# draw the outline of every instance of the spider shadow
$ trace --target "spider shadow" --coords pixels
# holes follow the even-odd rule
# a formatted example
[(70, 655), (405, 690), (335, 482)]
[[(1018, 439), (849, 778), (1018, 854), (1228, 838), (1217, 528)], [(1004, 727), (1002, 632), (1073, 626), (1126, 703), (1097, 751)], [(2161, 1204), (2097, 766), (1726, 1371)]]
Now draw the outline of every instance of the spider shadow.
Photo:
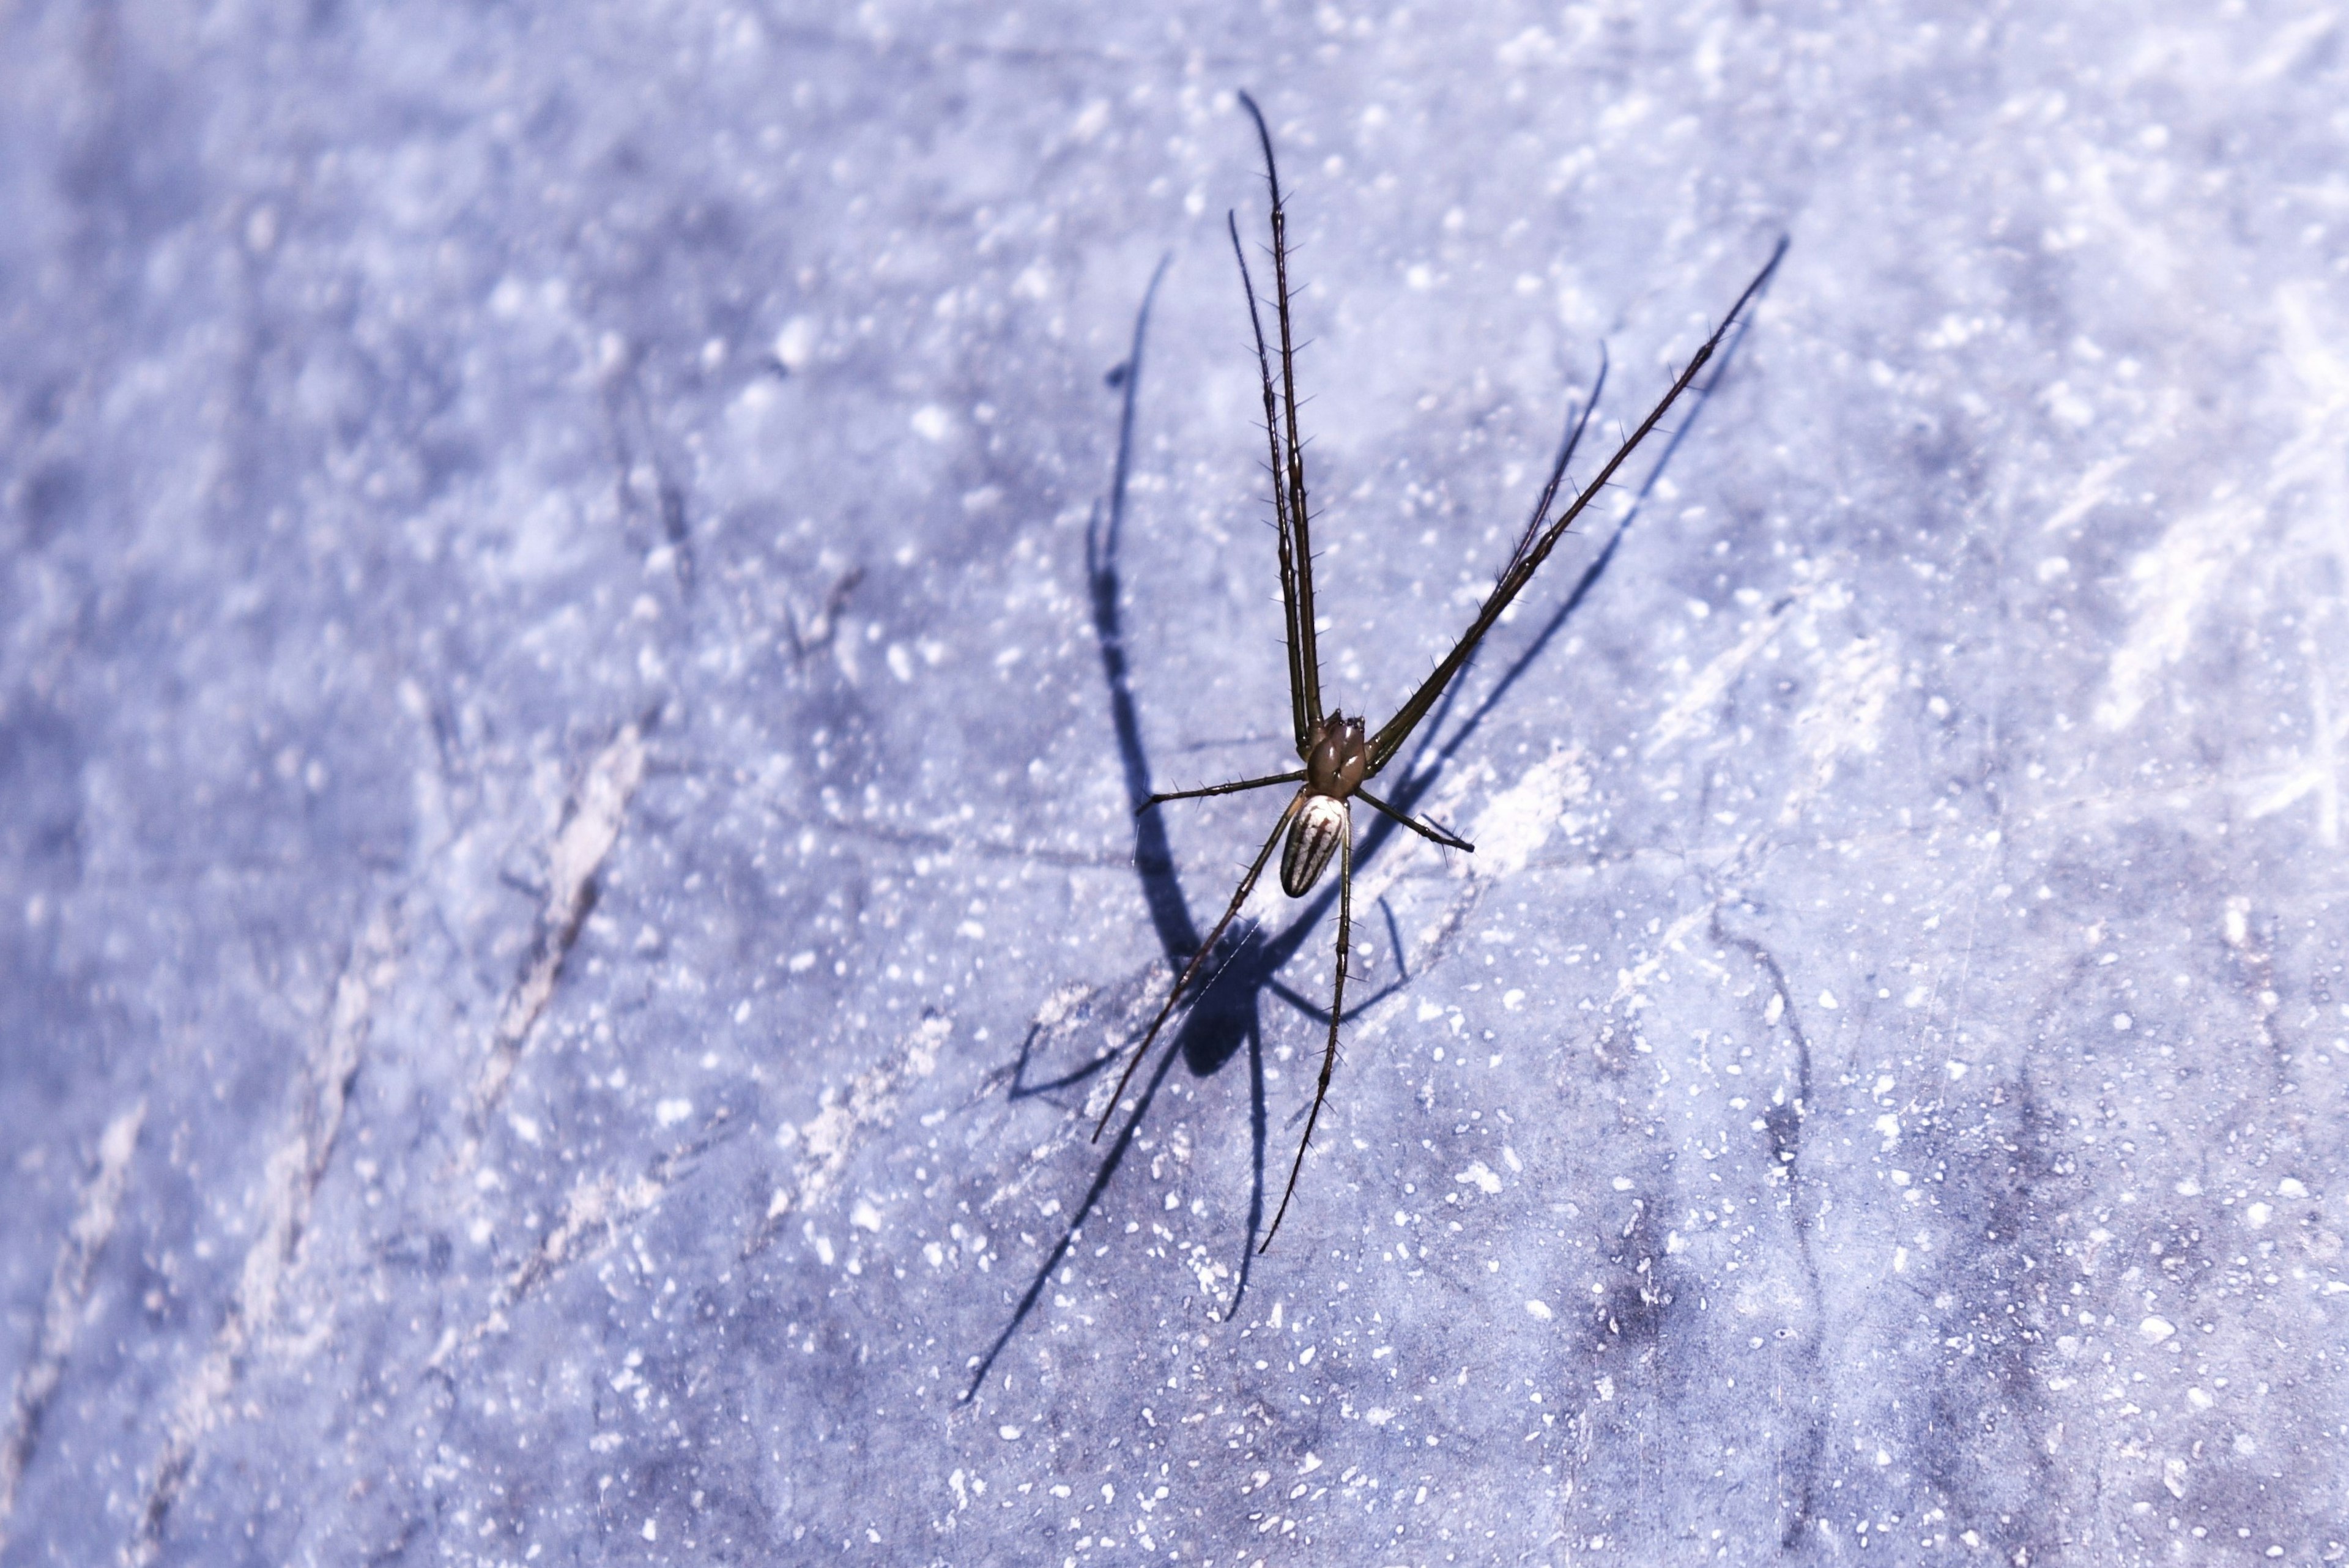
[[(1197, 1079), (1220, 1072), (1245, 1046), (1249, 1064), (1252, 1191), (1231, 1302), (1218, 1315), (1228, 1322), (1244, 1302), (1264, 1216), (1268, 1125), (1261, 1000), (1268, 992), (1324, 1024), (1330, 1013), (1278, 978), (1339, 898), (1334, 884), (1319, 894), (1276, 936), (1257, 924), (1226, 940), (1225, 959), (1194, 987), (1168, 1047), (1140, 1082), (1134, 1106), (1113, 1137), (1084, 1193), (999, 1335), (977, 1364), (960, 1402), (971, 1401), (1068, 1255), (1132, 1147), (1154, 1101), (1180, 1060)], [(1172, 254), (1161, 256), (1138, 309), (1128, 360), (1109, 375), (1123, 394), (1115, 463), (1106, 504), (1094, 506), (1086, 536), (1088, 589), (1128, 799), (1137, 806), (1153, 794), (1150, 759), (1143, 742), (1123, 639), (1118, 558), (1125, 512), (1135, 415), (1149, 317)], [(1454, 680), (1434, 709), (1389, 802), (1407, 815), (1433, 788), (1449, 761), (1551, 642), (1602, 577), (1661, 476), (1729, 368), (1746, 330), (1743, 322), (1721, 350), (1713, 374), (1692, 389), (1688, 410), (1604, 544), (1566, 597), (1464, 721), (1436, 744), (1464, 680)], [(1161, 811), (1135, 815), (1135, 866), (1147, 909), (1165, 957), (1177, 971), (1197, 951), (1201, 935), (1182, 888)], [(1025, 1075), (1042, 1027), (1034, 1027), (1023, 1041), (1009, 1093), (1015, 1101), (1081, 1085), (1121, 1059), (1122, 1052), (1105, 1054), (1056, 1077), (1029, 1083)], [(1569, 422), (1557, 462), (1561, 469), (1570, 460), (1603, 389), (1607, 370), (1604, 352), (1591, 394)], [(1392, 912), (1381, 899), (1398, 974), (1355, 1007), (1364, 1012), (1411, 981)], [(1399, 828), (1392, 818), (1379, 813), (1357, 845), (1356, 867), (1367, 865)]]

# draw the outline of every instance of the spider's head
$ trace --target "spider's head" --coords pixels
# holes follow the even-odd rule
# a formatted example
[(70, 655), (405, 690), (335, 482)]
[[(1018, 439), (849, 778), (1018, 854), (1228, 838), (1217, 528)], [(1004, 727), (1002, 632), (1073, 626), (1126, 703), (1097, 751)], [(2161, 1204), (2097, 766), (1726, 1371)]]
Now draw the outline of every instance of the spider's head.
[(1323, 720), (1306, 759), (1307, 784), (1314, 793), (1342, 800), (1350, 797), (1364, 778), (1368, 760), (1363, 721), (1333, 711)]

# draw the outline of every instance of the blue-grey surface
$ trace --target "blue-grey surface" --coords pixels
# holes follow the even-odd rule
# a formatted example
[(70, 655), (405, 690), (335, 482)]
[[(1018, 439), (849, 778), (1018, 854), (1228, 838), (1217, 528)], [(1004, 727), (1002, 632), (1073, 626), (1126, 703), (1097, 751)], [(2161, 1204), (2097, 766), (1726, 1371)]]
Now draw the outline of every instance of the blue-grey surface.
[[(782, 1563), (2336, 1562), (2349, 1550), (2344, 791), (2349, 656), (2349, 28), (2332, 5), (1226, 6), (188, 5), (21, 1), (0, 15), (0, 1561), (26, 1563)], [(1296, 1208), (1253, 1262), (1309, 1098), (1334, 917), (1275, 894), (1120, 1140), (1087, 1141), (1127, 1044), (1278, 809), (1264, 794), (1177, 807), (1138, 839), (1128, 794), (1278, 767), (1287, 713), (1252, 365), (1222, 213), (1263, 221), (1243, 85), (1267, 105), (1292, 201), (1331, 701), (1385, 712), (1464, 622), (1506, 551), (1564, 416), (1610, 354), (1600, 429), (1634, 421), (1784, 232), (1788, 259), (1601, 580), (1542, 641), (1607, 532), (1563, 548), (1446, 712), (1422, 804), (1480, 842), (1473, 858), (1390, 836), (1361, 865), (1355, 1017)]]

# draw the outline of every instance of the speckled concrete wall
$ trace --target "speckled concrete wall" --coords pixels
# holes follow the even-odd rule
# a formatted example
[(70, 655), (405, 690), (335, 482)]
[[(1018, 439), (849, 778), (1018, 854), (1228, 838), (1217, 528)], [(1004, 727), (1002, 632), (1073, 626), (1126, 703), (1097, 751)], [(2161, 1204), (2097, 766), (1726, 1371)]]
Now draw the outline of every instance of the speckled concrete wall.
[[(1288, 5), (187, 5), (23, 2), (0, 9), (0, 1479), (5, 1563), (2325, 1563), (2344, 1557), (2344, 1089), (2349, 452), (2349, 40), (2334, 6)], [(1116, 1066), (1279, 809), (1262, 794), (1182, 805), (1136, 826), (1133, 794), (1279, 769), (1289, 727), (1257, 384), (1223, 214), (1260, 234), (1263, 189), (1239, 87), (1266, 104), (1291, 202), (1329, 701), (1382, 717), (1472, 615), (1607, 355), (1592, 452), (1638, 419), (1783, 234), (1792, 248), (1705, 401), (1683, 406), (1494, 634), (1406, 782), (1475, 856), (1364, 828), (1344, 1051), (1294, 1208), (1259, 1258), (1318, 1067), (1334, 912), (1271, 889), (1097, 1145)]]

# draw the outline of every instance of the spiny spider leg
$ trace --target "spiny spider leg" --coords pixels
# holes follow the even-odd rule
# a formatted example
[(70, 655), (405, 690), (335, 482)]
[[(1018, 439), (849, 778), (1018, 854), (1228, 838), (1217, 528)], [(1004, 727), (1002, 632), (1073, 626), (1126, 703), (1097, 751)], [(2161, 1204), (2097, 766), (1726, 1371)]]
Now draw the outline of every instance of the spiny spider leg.
[(1356, 795), (1392, 820), (1443, 846), (1475, 853), (1475, 845), (1437, 826), (1431, 822), (1423, 822), (1392, 806), (1365, 789), (1358, 787), (1354, 792)]
[(1350, 909), (1352, 835), (1350, 823), (1340, 843), (1340, 909), (1330, 1028), (1314, 1100), (1279, 1207), (1257, 1251), (1260, 1256), (1268, 1248), (1279, 1227), (1301, 1174), (1302, 1164), (1324, 1102), (1336, 1061), (1350, 937)]
[(1233, 214), (1227, 213), (1227, 226), (1243, 278), (1259, 364), (1270, 467), (1273, 473), (1294, 722), (1299, 755), (1308, 754), (1324, 717), (1319, 687), (1309, 500), (1304, 478), (1294, 378), (1295, 355), (1290, 294), (1287, 279), (1286, 218), (1268, 129), (1258, 105), (1243, 90), (1237, 95), (1254, 120), (1265, 157), (1269, 197), (1276, 310), (1280, 352), (1279, 392), (1276, 390), (1257, 302)]
[[(1290, 296), (1286, 269), (1286, 221), (1269, 132), (1264, 116), (1253, 99), (1243, 90), (1237, 96), (1255, 123), (1265, 157), (1269, 193), (1276, 311), (1279, 336), (1282, 431), (1285, 441), (1287, 507), (1292, 536), (1296, 592), (1293, 597), (1294, 642), (1300, 651), (1297, 661), (1305, 678), (1304, 705), (1309, 730), (1299, 737), (1300, 755), (1310, 747), (1311, 732), (1321, 724), (1323, 711), (1319, 686), (1309, 507), (1299, 431)], [(1254, 296), (1250, 287), (1252, 317)]]
[(1601, 342), (1599, 369), (1588, 398), (1570, 422), (1552, 468), (1523, 534), (1503, 570), (1504, 576), (1522, 560), (1534, 542), (1566, 475), (1567, 468), (1603, 391), (1609, 367), (1608, 349)]
[(1268, 776), (1186, 790), (1156, 793), (1148, 796), (1135, 810), (1135, 815), (1164, 801), (1209, 796), (1241, 792), (1279, 784), (1300, 782), (1306, 777), (1302, 769)]
[(1370, 742), (1367, 776), (1377, 776), (1474, 652), (1481, 639), (1538, 569), (1559, 539), (1656, 426), (1704, 367), (1784, 256), (1788, 242), (1782, 236), (1770, 257), (1743, 292), (1719, 327), (1708, 337), (1661, 400), (1619, 446), (1597, 476), (1546, 529), (1529, 551), (1520, 546), (1470, 627), (1392, 719), (1381, 728)]
[(1257, 302), (1234, 213), (1227, 211), (1227, 227), (1244, 285), (1259, 369), (1276, 512), (1278, 560), (1295, 742), (1299, 756), (1309, 753), (1319, 717), (1318, 668), (1308, 665), (1308, 642), (1311, 634), (1309, 556), (1303, 588), (1303, 629), (1300, 633), (1300, 592), (1296, 540), (1287, 469), (1283, 459), (1277, 400)]
[(1135, 1072), (1192, 979), (1216, 948), (1221, 937), (1253, 889), (1278, 843), (1307, 797), (1301, 790), (1285, 809), (1276, 826), (1242, 879), (1229, 905), (1175, 981), (1174, 985), (1123, 1072), (1095, 1128), (1092, 1141), (1097, 1142)]

